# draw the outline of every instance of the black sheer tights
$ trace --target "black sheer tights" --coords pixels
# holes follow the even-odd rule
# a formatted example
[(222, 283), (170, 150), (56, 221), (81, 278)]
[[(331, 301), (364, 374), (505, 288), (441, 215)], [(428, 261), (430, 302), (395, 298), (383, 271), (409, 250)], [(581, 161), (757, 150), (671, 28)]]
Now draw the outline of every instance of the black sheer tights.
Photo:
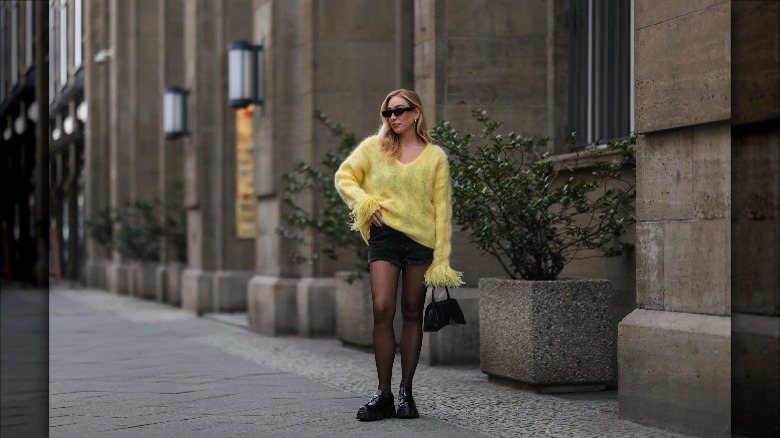
[[(370, 264), (371, 287), (373, 299), (374, 325), (373, 335), (375, 359), (380, 389), (386, 392), (391, 390), (392, 369), (396, 349), (393, 322), (396, 306), (396, 294), (400, 269), (385, 261), (376, 261)], [(422, 319), (426, 288), (423, 282), (424, 275), (429, 265), (407, 265), (403, 271), (401, 307), (403, 321), (400, 346), (402, 374), (401, 386), (411, 388), (414, 374), (419, 358), (422, 341)]]

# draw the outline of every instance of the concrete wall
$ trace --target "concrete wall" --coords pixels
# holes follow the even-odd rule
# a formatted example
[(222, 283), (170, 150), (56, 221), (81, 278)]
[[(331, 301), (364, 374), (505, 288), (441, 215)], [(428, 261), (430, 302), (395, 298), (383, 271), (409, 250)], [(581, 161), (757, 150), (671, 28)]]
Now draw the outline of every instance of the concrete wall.
[(775, 124), (778, 118), (778, 35), (756, 30), (773, 28), (779, 16), (776, 2), (746, 2), (714, 1), (663, 3), (635, 1), (635, 64), (637, 144), (637, 309), (619, 324), (619, 407), (622, 418), (693, 434), (720, 435), (757, 430), (777, 432), (777, 419), (768, 415), (768, 406), (777, 411), (778, 273), (778, 132)]
[[(397, 17), (406, 1), (371, 3), (352, 0), (337, 0), (325, 2), (257, 0), (253, 3), (255, 35), (264, 37), (266, 68), (265, 91), (266, 103), (261, 110), (254, 113), (255, 169), (255, 194), (257, 198), (257, 236), (255, 240), (255, 275), (249, 285), (250, 327), (265, 334), (280, 334), (297, 325), (306, 333), (315, 333), (305, 328), (315, 321), (300, 321), (289, 326), (274, 322), (284, 320), (279, 303), (306, 303), (307, 299), (298, 299), (300, 287), (280, 287), (307, 277), (330, 277), (339, 269), (352, 265), (353, 261), (320, 261), (312, 265), (299, 265), (289, 260), (288, 255), (294, 252), (312, 252), (315, 237), (309, 235), (301, 246), (281, 238), (276, 232), (288, 211), (282, 201), (281, 175), (293, 170), (297, 159), (317, 164), (337, 142), (324, 127), (313, 119), (313, 110), (321, 110), (361, 138), (374, 132), (380, 122), (378, 112), (381, 101), (389, 91), (400, 86), (403, 69), (397, 61), (403, 56), (397, 49), (396, 42), (402, 37)], [(316, 212), (318, 199), (306, 198), (301, 200)], [(321, 312), (335, 312), (335, 304), (323, 308)], [(316, 289), (306, 286), (305, 290), (316, 295)], [(302, 317), (308, 313), (299, 308)]]
[[(88, 122), (85, 126), (84, 175), (85, 219), (90, 220), (98, 209), (109, 204), (110, 181), (109, 176), (109, 116), (111, 109), (109, 102), (109, 63), (98, 63), (93, 59), (100, 50), (110, 47), (109, 36), (109, 6), (107, 2), (86, 1), (85, 6), (85, 71), (85, 101), (92, 110)], [(93, 240), (87, 231), (85, 242), (85, 253), (87, 257), (84, 270), (86, 284), (92, 287), (107, 288), (106, 269), (110, 255)]]
[(246, 309), (246, 285), (251, 275), (253, 241), (237, 239), (235, 227), (236, 175), (236, 131), (235, 112), (230, 108), (227, 96), (227, 44), (238, 39), (253, 41), (252, 34), (251, 0), (227, 1), (184, 1), (184, 72), (185, 86), (191, 90), (190, 110), (192, 135), (184, 141), (184, 158), (185, 200), (188, 212), (187, 222), (188, 242), (188, 268), (182, 275), (182, 303), (185, 309), (197, 313), (212, 311), (237, 311)]
[(726, 436), (730, 433), (731, 305), (731, 145), (730, 130), (731, 98), (730, 34), (731, 4), (727, 1), (668, 3), (635, 1), (635, 64), (637, 159), (636, 291), (638, 308), (620, 323), (618, 337), (619, 389), (619, 411), (622, 418), (688, 433)]
[[(567, 30), (565, 26), (566, 2), (555, 0), (500, 1), (494, 0), (420, 0), (415, 2), (415, 32), (414, 36), (415, 70), (414, 86), (420, 94), (429, 116), (429, 120), (448, 119), (458, 130), (479, 133), (481, 126), (471, 117), (471, 110), (479, 108), (486, 109), (493, 120), (505, 122), (505, 129), (529, 135), (549, 135), (560, 140), (566, 110), (565, 89), (565, 45)], [(468, 235), (454, 227), (451, 263), (453, 267), (464, 271), (464, 279), (469, 287), (475, 287), (480, 277), (505, 277), (498, 263), (489, 257), (474, 258), (478, 250), (468, 242)]]

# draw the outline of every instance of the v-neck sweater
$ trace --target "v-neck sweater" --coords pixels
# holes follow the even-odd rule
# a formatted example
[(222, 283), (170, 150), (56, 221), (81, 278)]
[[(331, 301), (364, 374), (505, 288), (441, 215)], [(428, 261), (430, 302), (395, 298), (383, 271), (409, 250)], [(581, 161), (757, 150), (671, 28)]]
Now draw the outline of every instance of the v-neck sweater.
[(384, 224), (405, 234), (414, 241), (434, 250), (434, 258), (425, 275), (425, 284), (429, 286), (459, 286), (463, 284), (462, 273), (453, 270), (449, 264), (452, 231), (451, 216), (451, 184), (448, 162), (445, 152), (437, 145), (428, 143), (416, 158), (408, 163), (403, 163), (396, 158), (387, 156), (381, 149), (381, 142), (378, 136), (370, 136), (361, 142), (340, 166), (335, 175), (336, 189), (351, 210), (351, 229), (360, 232), (367, 244), (370, 237), (370, 216), (380, 210)]

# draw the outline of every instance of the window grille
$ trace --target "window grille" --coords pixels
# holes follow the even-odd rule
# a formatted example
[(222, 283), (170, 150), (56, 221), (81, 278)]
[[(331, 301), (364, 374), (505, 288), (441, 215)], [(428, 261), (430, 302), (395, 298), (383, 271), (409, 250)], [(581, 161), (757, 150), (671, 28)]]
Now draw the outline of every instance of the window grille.
[(63, 86), (67, 84), (68, 80), (68, 64), (69, 60), (68, 47), (68, 7), (67, 0), (61, 0), (60, 7), (60, 76), (60, 85)]
[(577, 131), (577, 136), (574, 146), (578, 148), (594, 143), (601, 143), (630, 136), (633, 129), (633, 0), (569, 0), (569, 50), (568, 71), (569, 77), (568, 132)]

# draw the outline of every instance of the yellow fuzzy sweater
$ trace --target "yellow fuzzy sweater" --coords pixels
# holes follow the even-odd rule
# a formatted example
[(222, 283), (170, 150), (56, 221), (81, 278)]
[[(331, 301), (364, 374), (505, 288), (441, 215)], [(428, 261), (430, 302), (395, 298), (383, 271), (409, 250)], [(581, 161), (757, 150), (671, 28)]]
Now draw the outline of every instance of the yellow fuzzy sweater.
[(445, 152), (436, 145), (428, 144), (414, 161), (405, 164), (393, 157), (388, 157), (382, 152), (380, 138), (371, 135), (362, 142), (341, 165), (335, 175), (336, 188), (351, 210), (352, 220), (351, 228), (360, 232), (367, 243), (370, 232), (370, 216), (379, 209), (384, 222), (392, 228), (402, 232), (415, 241), (434, 250), (434, 258), (425, 275), (425, 284), (429, 286), (459, 286), (463, 284), (461, 273), (453, 270), (449, 264), (451, 248), (451, 188), (449, 168)]

